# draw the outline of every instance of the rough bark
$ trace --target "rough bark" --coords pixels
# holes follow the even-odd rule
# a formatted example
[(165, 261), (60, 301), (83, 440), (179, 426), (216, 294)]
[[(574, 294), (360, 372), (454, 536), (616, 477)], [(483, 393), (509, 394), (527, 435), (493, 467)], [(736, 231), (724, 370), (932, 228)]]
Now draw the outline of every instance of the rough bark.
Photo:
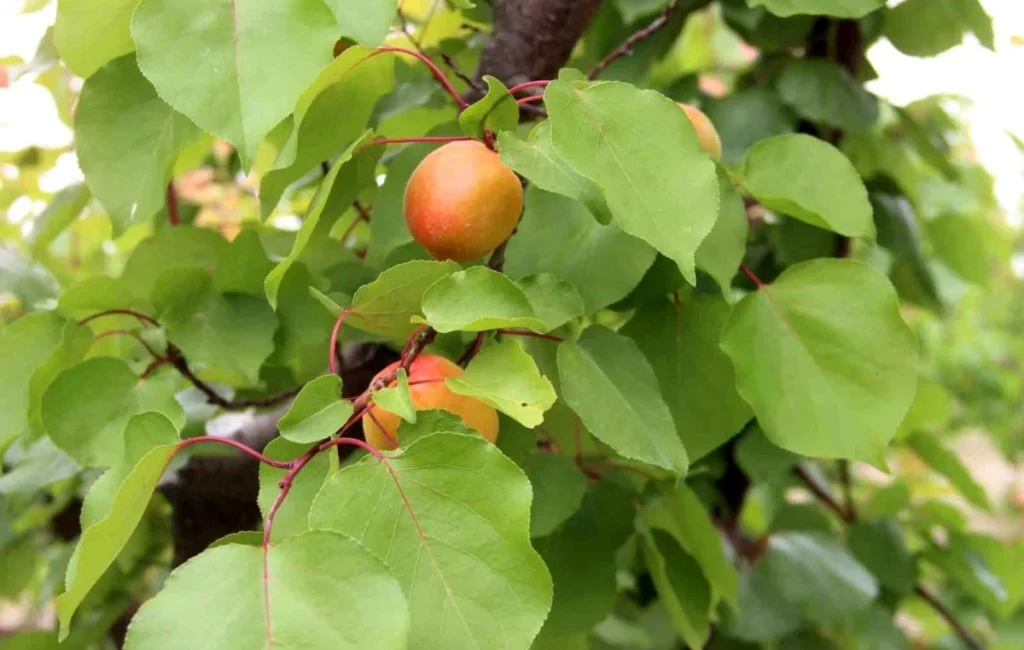
[(490, 40), (483, 52), (477, 72), (477, 79), (487, 74), (497, 77), (509, 86), (535, 79), (552, 79), (568, 60), (574, 47), (601, 3), (601, 0), (504, 0), (495, 4), (495, 26)]

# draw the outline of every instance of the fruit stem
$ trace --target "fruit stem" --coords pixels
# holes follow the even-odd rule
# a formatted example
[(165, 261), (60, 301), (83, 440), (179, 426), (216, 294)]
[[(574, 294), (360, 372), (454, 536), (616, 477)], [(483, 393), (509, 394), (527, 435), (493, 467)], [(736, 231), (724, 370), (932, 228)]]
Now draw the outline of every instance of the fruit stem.
[(213, 443), (226, 445), (232, 447), (261, 462), (277, 469), (292, 469), (293, 461), (276, 461), (268, 457), (240, 442), (233, 439), (213, 436), (201, 436), (186, 439), (180, 442), (175, 449), (176, 452), (193, 445), (203, 443)]
[(431, 59), (424, 54), (416, 51), (405, 48), (392, 46), (387, 46), (378, 48), (366, 58), (369, 58), (378, 54), (388, 52), (399, 53), (413, 56), (423, 62), (431, 71), (433, 75), (442, 85), (448, 93), (462, 110), (465, 110), (469, 105), (461, 96), (444, 73)]
[(751, 281), (758, 289), (764, 288), (765, 284), (757, 277), (751, 269), (744, 265), (740, 265), (740, 269)]
[[(531, 88), (540, 87), (545, 87), (552, 82), (549, 80), (535, 80), (522, 83), (509, 88), (509, 92), (512, 94)], [(536, 96), (542, 96), (541, 94)]]
[(373, 139), (370, 144), (379, 145), (414, 143), (445, 143), (476, 140), (468, 136), (421, 136), (417, 137), (394, 138), (390, 139), (384, 138)]

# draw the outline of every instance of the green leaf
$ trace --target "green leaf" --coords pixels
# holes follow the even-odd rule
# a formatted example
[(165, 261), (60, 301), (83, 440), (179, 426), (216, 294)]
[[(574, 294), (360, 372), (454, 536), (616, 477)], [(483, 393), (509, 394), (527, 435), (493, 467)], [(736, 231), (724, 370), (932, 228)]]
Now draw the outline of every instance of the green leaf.
[(498, 138), (499, 154), (504, 163), (542, 190), (559, 194), (582, 203), (601, 224), (611, 223), (612, 216), (601, 190), (593, 182), (576, 172), (555, 150), (551, 137), (551, 121), (544, 120), (531, 130), (525, 141), (512, 132), (501, 132)]
[(77, 183), (64, 188), (55, 195), (46, 208), (33, 222), (33, 228), (29, 239), (31, 243), (33, 256), (41, 257), (57, 237), (76, 220), (88, 204), (92, 197), (88, 187), (83, 183)]
[[(295, 478), (287, 497), (276, 514), (271, 532), (272, 542), (277, 543), (291, 537), (297, 536), (310, 530), (309, 521), (310, 507), (330, 473), (330, 453), (320, 453), (311, 460)], [(289, 470), (275, 468), (266, 464), (261, 464), (259, 468), (259, 484), (258, 503), (264, 522), (281, 490), (279, 483), (287, 474)], [(310, 448), (309, 443), (298, 443), (282, 438), (270, 441), (263, 453), (273, 460), (284, 461), (291, 461), (305, 454)]]
[(711, 231), (717, 218), (719, 198), (714, 164), (701, 149), (694, 129), (679, 107), (657, 92), (639, 90), (626, 83), (604, 82), (578, 88), (564, 81), (555, 81), (546, 89), (545, 100), (552, 125), (551, 137), (557, 151), (573, 168), (601, 187), (615, 220), (624, 231), (645, 241), (678, 264), (685, 278), (691, 283), (695, 282), (694, 256), (700, 243)]
[(147, 0), (136, 9), (132, 22), (132, 35), (138, 47), (139, 66), (164, 100), (204, 130), (235, 145), (244, 164), (251, 161), (261, 140), (277, 123), (291, 113), (301, 93), (312, 83), (320, 70), (332, 61), (332, 49), (338, 35), (334, 18), (322, 0), (300, 0), (284, 3), (267, 0)]
[(913, 588), (917, 578), (917, 569), (914, 557), (906, 546), (897, 521), (891, 519), (876, 521), (858, 522), (849, 527), (849, 547), (854, 557), (873, 573), (881, 585), (900, 594), (908, 594)]
[[(262, 215), (268, 216), (288, 187), (322, 162), (331, 160), (354, 141), (366, 129), (376, 101), (394, 87), (394, 62), (386, 56), (368, 57), (371, 51), (360, 47), (351, 47), (320, 72), (316, 79), (299, 97), (292, 116), (278, 124), (266, 138), (266, 145), (278, 152), (272, 168), (260, 182), (260, 196)], [(372, 156), (372, 166), (376, 166), (376, 156)], [(372, 180), (373, 169), (368, 172)]]
[(991, 48), (991, 20), (976, 0), (908, 0), (888, 10), (885, 17), (884, 34), (898, 50), (910, 56), (929, 57), (934, 56), (961, 43), (965, 32), (969, 30), (975, 31), (984, 44)]
[(500, 80), (490, 75), (484, 75), (483, 80), (487, 85), (488, 90), (485, 96), (461, 112), (459, 116), (459, 123), (466, 135), (477, 138), (482, 138), (487, 130), (495, 133), (515, 130), (519, 121), (519, 108), (514, 97)]
[[(218, 232), (202, 228), (179, 226), (180, 227), (162, 229), (137, 245), (126, 262), (119, 282), (129, 288), (128, 295), (121, 299), (125, 300), (133, 295), (149, 298), (158, 279), (162, 274), (173, 269), (196, 268), (213, 269), (229, 245)], [(104, 294), (116, 299), (117, 287), (110, 286)]]
[(747, 214), (742, 198), (724, 173), (719, 173), (720, 207), (719, 216), (711, 232), (698, 248), (695, 258), (697, 268), (708, 274), (718, 283), (726, 300), (732, 301), (731, 283), (743, 259), (746, 249), (748, 231), (749, 227)]
[[(878, 235), (878, 243), (898, 257), (894, 264), (902, 264), (908, 273), (916, 280), (916, 284), (923, 288), (931, 303), (936, 304), (940, 303), (936, 282), (922, 248), (920, 229), (915, 218), (912, 206), (906, 197), (882, 187), (870, 187), (869, 195), (874, 214), (874, 220)], [(898, 277), (894, 267), (893, 278)]]
[(916, 384), (917, 348), (914, 336), (900, 316), (896, 294), (884, 276), (860, 262), (849, 260), (816, 260), (788, 268), (775, 282), (747, 296), (735, 307), (723, 332), (722, 347), (734, 363), (739, 394), (750, 404), (767, 437), (784, 449), (806, 456), (850, 458), (877, 461), (910, 406)]
[(148, 411), (156, 411), (163, 414), (179, 429), (184, 423), (184, 413), (174, 398), (172, 383), (157, 378), (151, 378), (141, 382), (125, 362), (112, 357), (95, 357), (77, 364), (61, 372), (43, 394), (41, 412), (42, 423), (53, 443), (85, 467), (115, 466), (123, 461), (125, 450), (124, 434), (129, 421), (134, 415)]
[(532, 358), (519, 343), (510, 337), (501, 341), (487, 344), (468, 365), (465, 372), (455, 378), (445, 379), (445, 385), (455, 393), (474, 397), (506, 414), (528, 428), (533, 428), (543, 423), (544, 413), (556, 402), (557, 396), (551, 382), (541, 374)]
[(763, 6), (775, 15), (785, 17), (802, 14), (821, 15), (826, 15), (844, 18), (859, 18), (883, 6), (885, 0), (747, 0), (748, 4), (753, 7)]
[(546, 324), (537, 317), (525, 293), (503, 274), (484, 267), (479, 266), (450, 274), (434, 283), (423, 295), (422, 306), (424, 317), (413, 317), (414, 322), (426, 322), (440, 333), (458, 331), (476, 332), (502, 328), (525, 328), (540, 332), (546, 331)]
[(385, 410), (398, 415), (405, 421), (411, 423), (417, 423), (417, 413), (409, 389), (408, 377), (405, 369), (400, 367), (397, 376), (395, 386), (381, 388), (373, 392), (373, 402)]
[(459, 270), (459, 265), (449, 261), (411, 261), (386, 269), (372, 282), (359, 288), (353, 298), (351, 310), (362, 317), (353, 317), (346, 321), (350, 326), (398, 340), (406, 338), (416, 327), (411, 321), (412, 317), (420, 314), (425, 293), (433, 284)]
[(661, 396), (656, 375), (634, 342), (603, 327), (591, 327), (586, 330), (577, 342), (565, 341), (559, 345), (557, 356), (559, 378), (563, 398), (593, 435), (625, 457), (683, 474), (688, 467), (687, 453), (677, 434), (671, 413)]
[(903, 438), (912, 433), (918, 432), (935, 433), (943, 432), (952, 418), (953, 404), (953, 398), (943, 386), (924, 376), (918, 378), (917, 389), (912, 403), (896, 435), (897, 439)]
[(310, 288), (316, 281), (303, 263), (296, 263), (286, 273), (279, 288), (277, 313), (279, 328), (275, 336), (275, 351), (266, 364), (289, 369), (295, 383), (303, 383), (321, 375), (324, 369), (335, 317), (323, 304), (311, 295)]
[(865, 188), (857, 172), (848, 159), (832, 146), (819, 139), (803, 134), (779, 135), (759, 142), (749, 150), (743, 163), (742, 176), (744, 188), (766, 207), (784, 213), (813, 225), (847, 236), (873, 238), (875, 233), (871, 209)]
[(296, 443), (310, 444), (330, 437), (346, 422), (353, 412), (352, 403), (342, 399), (342, 381), (339, 376), (331, 374), (319, 377), (305, 384), (293, 402), (287, 413), (279, 420), (278, 427), (282, 437)]
[(264, 283), (267, 297), (272, 307), (276, 308), (278, 292), (282, 281), (289, 268), (300, 258), (317, 229), (332, 189), (341, 171), (352, 158), (357, 148), (367, 141), (372, 135), (372, 130), (366, 130), (339, 156), (318, 188), (291, 250), (286, 258), (280, 262), (266, 277)]
[(727, 635), (744, 641), (764, 643), (780, 638), (797, 630), (801, 626), (800, 613), (783, 600), (781, 590), (768, 572), (766, 564), (762, 559), (750, 570), (744, 571), (740, 576), (738, 603), (735, 614), (728, 613), (724, 628)]
[(900, 479), (889, 485), (879, 489), (859, 506), (860, 515), (868, 519), (872, 518), (893, 517), (910, 503), (910, 491), (906, 483)]
[(921, 556), (926, 562), (938, 568), (946, 574), (951, 582), (996, 614), (1002, 616), (1009, 597), (1004, 582), (993, 570), (986, 558), (967, 543), (968, 538), (958, 534), (954, 534), (947, 549), (932, 545), (925, 549)]
[(553, 641), (590, 630), (612, 612), (616, 602), (616, 553), (633, 531), (634, 510), (630, 493), (607, 482), (602, 482), (592, 486), (578, 511), (550, 535), (534, 540), (534, 545), (551, 571), (554, 587), (554, 600), (538, 642), (546, 641), (559, 650), (563, 650), (565, 645)]
[(734, 607), (738, 606), (739, 575), (726, 556), (723, 540), (706, 510), (694, 491), (683, 482), (675, 486), (663, 481), (660, 485), (662, 502), (645, 507), (644, 513), (647, 524), (671, 534), (687, 553), (694, 558), (712, 588), (715, 600), (724, 599)]
[(703, 648), (710, 634), (711, 589), (700, 568), (693, 558), (686, 554), (671, 536), (656, 531), (640, 536), (641, 546), (646, 565), (649, 570), (659, 597), (659, 602), (666, 610), (673, 627), (689, 648)]
[(878, 100), (870, 93), (839, 64), (821, 59), (794, 59), (787, 62), (783, 68), (777, 83), (780, 97), (797, 113), (808, 120), (851, 132), (865, 132), (870, 130), (878, 118)]
[[(437, 433), (448, 433), (473, 436), (478, 436), (479, 432), (468, 427), (461, 417), (442, 409), (427, 409), (416, 412), (416, 417), (414, 421), (403, 421), (399, 423), (398, 437), (406, 447), (420, 438)], [(505, 436), (501, 435), (499, 441)]]
[(0, 495), (35, 494), (47, 486), (76, 475), (81, 469), (78, 463), (55, 447), (49, 439), (44, 437), (38, 440), (28, 447), (15, 465), (0, 476)]
[(371, 0), (354, 4), (346, 0), (324, 0), (333, 12), (343, 35), (348, 36), (365, 46), (376, 47), (383, 42), (393, 21), (400, 0)]
[(245, 229), (223, 249), (217, 262), (214, 277), (214, 286), (217, 292), (225, 294), (233, 293), (244, 294), (262, 297), (264, 293), (264, 279), (274, 267), (265, 250), (255, 229)]
[(526, 207), (516, 235), (510, 239), (506, 254), (506, 272), (514, 279), (542, 272), (550, 273), (574, 285), (584, 301), (586, 313), (593, 313), (625, 297), (635, 288), (655, 259), (657, 252), (640, 240), (626, 234), (616, 224), (600, 225), (580, 203), (529, 186), (526, 193)]
[(153, 449), (140, 459), (127, 474), (114, 495), (106, 515), (85, 529), (73, 555), (67, 570), (66, 590), (57, 600), (57, 610), (61, 628), (61, 640), (67, 636), (72, 616), (85, 597), (122, 550), (141, 520), (163, 471), (177, 448), (173, 445), (163, 445)]
[(735, 452), (737, 463), (745, 473), (752, 479), (759, 482), (785, 481), (790, 475), (791, 469), (802, 460), (799, 456), (777, 446), (768, 439), (760, 427), (754, 424), (746, 434), (740, 439)]
[(968, 281), (983, 287), (989, 285), (996, 261), (993, 252), (994, 229), (982, 218), (975, 218), (954, 214), (946, 214), (928, 222), (926, 227), (929, 240), (936, 255), (958, 275)]
[(548, 273), (539, 273), (519, 279), (516, 283), (527, 297), (535, 313), (546, 325), (546, 331), (553, 331), (567, 322), (585, 314), (585, 308), (582, 298), (574, 285)]
[(761, 560), (770, 578), (777, 586), (786, 604), (809, 621), (826, 624), (848, 621), (859, 611), (867, 608), (878, 595), (878, 585), (873, 575), (854, 559), (848, 551), (830, 536), (823, 534), (794, 533), (776, 533), (769, 538), (767, 551)]
[(65, 289), (58, 298), (58, 311), (69, 317), (82, 318), (112, 309), (133, 308), (141, 310), (148, 310), (152, 307), (136, 293), (135, 289), (127, 280), (105, 276), (90, 276), (82, 279)]
[(948, 479), (951, 484), (973, 505), (983, 510), (990, 511), (992, 507), (985, 489), (972, 475), (956, 453), (943, 446), (940, 441), (931, 435), (923, 433), (915, 433), (908, 438), (907, 443), (934, 471)]
[(107, 62), (135, 49), (130, 32), (130, 20), (140, 0), (59, 0), (54, 31), (55, 44), (62, 60), (72, 72), (83, 78), (88, 78)]
[(331, 476), (313, 505), (310, 521), (314, 529), (326, 529), (352, 535), (387, 563), (403, 587), (410, 604), (412, 638), (420, 649), (502, 648), (527, 650), (548, 613), (552, 596), (551, 580), (541, 559), (529, 544), (531, 490), (527, 478), (491, 444), (477, 436), (435, 433), (379, 461), (370, 457)]
[(168, 338), (183, 351), (191, 366), (200, 372), (213, 373), (227, 383), (238, 385), (254, 385), (258, 383), (260, 369), (264, 361), (274, 350), (273, 338), (277, 327), (277, 321), (272, 310), (263, 299), (241, 294), (219, 294), (214, 287), (214, 278), (202, 268), (169, 271), (161, 276), (153, 289), (153, 301), (156, 306), (159, 319), (166, 329)]
[(736, 379), (732, 364), (718, 345), (730, 313), (730, 306), (719, 296), (697, 295), (679, 306), (666, 302), (647, 305), (637, 309), (632, 319), (621, 331), (636, 342), (655, 371), (662, 395), (672, 414), (678, 434), (692, 463), (703, 457), (738, 433), (753, 415), (749, 407), (736, 390)]
[(587, 483), (582, 473), (571, 458), (559, 454), (534, 452), (527, 456), (522, 465), (532, 486), (534, 494), (530, 531), (531, 537), (543, 537), (549, 535), (578, 511), (587, 490)]
[(723, 144), (722, 161), (730, 165), (736, 165), (741, 162), (747, 150), (757, 142), (770, 137), (792, 132), (796, 129), (796, 118), (773, 90), (764, 86), (758, 86), (709, 102), (705, 111), (719, 133)]
[(85, 82), (75, 114), (76, 149), (85, 180), (93, 194), (106, 208), (118, 234), (132, 224), (145, 220), (164, 207), (168, 182), (178, 153), (190, 142), (199, 137), (200, 131), (185, 117), (168, 106), (138, 69), (134, 56), (124, 56), (106, 65)]
[(188, 649), (231, 650), (268, 647), (291, 648), (329, 647), (338, 650), (403, 650), (406, 646), (409, 624), (408, 610), (400, 588), (381, 562), (354, 540), (330, 532), (314, 531), (264, 549), (240, 544), (230, 544), (208, 550), (173, 572), (163, 590), (143, 605), (129, 626), (125, 650), (183, 650)]
[(61, 344), (64, 337), (65, 320), (54, 312), (39, 312), (26, 315), (9, 325), (0, 329), (0, 380), (5, 388), (0, 393), (0, 449), (6, 448), (6, 442), (24, 433), (28, 429), (30, 410), (32, 405), (30, 381), (37, 369), (49, 360)]

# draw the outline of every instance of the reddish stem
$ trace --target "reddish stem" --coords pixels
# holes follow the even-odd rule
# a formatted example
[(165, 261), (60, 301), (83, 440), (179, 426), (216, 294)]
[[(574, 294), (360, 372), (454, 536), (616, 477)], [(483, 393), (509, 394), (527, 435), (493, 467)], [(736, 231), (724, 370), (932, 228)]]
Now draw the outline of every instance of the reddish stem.
[(357, 447), (364, 450), (379, 460), (385, 460), (381, 452), (368, 443), (360, 439), (343, 437), (332, 439), (324, 443), (319, 449), (321, 451), (334, 447), (342, 445), (348, 445)]
[(551, 80), (534, 80), (521, 83), (510, 88), (509, 91), (512, 94), (531, 88), (538, 87), (547, 87), (551, 82)]
[(116, 315), (126, 315), (134, 317), (144, 324), (160, 327), (159, 322), (147, 315), (137, 311), (128, 309), (113, 309), (94, 314), (78, 321), (78, 325), (82, 326), (94, 320), (105, 316)]
[(447, 92), (461, 109), (466, 109), (469, 105), (461, 96), (444, 73), (440, 69), (430, 58), (423, 54), (406, 48), (391, 46), (387, 46), (378, 48), (366, 58), (368, 59), (379, 54), (389, 52), (400, 53), (416, 57), (418, 59), (428, 66), (435, 78), (440, 82)]
[(419, 137), (391, 138), (392, 139), (382, 138), (373, 140), (371, 144), (379, 145), (394, 144), (417, 143), (445, 143), (476, 140), (468, 136), (421, 136)]
[(93, 339), (94, 341), (111, 336), (118, 335), (125, 335), (133, 338), (144, 347), (154, 360), (161, 360), (164, 358), (158, 353), (139, 335), (132, 331), (120, 329), (116, 329), (103, 332), (94, 336)]
[(172, 179), (168, 184), (166, 194), (166, 204), (170, 226), (177, 226), (181, 224), (177, 195)]
[(276, 461), (269, 458), (257, 451), (238, 441), (229, 438), (225, 438), (209, 436), (202, 436), (183, 440), (176, 446), (176, 452), (196, 444), (205, 443), (215, 443), (230, 446), (263, 463), (278, 469), (292, 469), (293, 462)]
[(540, 101), (544, 99), (543, 95), (532, 95), (527, 97), (516, 100), (516, 104), (521, 106), (527, 104)]
[(337, 374), (337, 345), (340, 331), (343, 324), (349, 315), (353, 315), (359, 318), (364, 318), (359, 314), (349, 309), (342, 311), (335, 323), (331, 333), (329, 347), (329, 370), (330, 374)]
[(479, 332), (474, 340), (458, 360), (456, 364), (463, 367), (467, 364), (474, 358), (481, 348), (485, 338), (485, 332)]
[(498, 334), (529, 337), (542, 339), (551, 341), (560, 342), (564, 341), (564, 339), (555, 335), (538, 333), (530, 330), (512, 328), (514, 329), (501, 329), (495, 330)]
[(740, 269), (745, 276), (759, 289), (764, 288), (765, 284), (755, 275), (751, 269), (744, 265), (740, 265)]

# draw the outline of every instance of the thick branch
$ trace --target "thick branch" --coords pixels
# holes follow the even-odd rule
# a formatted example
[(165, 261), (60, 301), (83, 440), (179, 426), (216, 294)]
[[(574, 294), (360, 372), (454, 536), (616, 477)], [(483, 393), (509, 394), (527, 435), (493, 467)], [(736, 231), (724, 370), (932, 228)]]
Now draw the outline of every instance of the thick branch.
[(495, 29), (482, 55), (476, 76), (481, 79), (486, 73), (495, 76), (509, 86), (533, 80), (554, 78), (568, 60), (575, 46), (600, 4), (602, 0), (505, 0), (495, 5)]

